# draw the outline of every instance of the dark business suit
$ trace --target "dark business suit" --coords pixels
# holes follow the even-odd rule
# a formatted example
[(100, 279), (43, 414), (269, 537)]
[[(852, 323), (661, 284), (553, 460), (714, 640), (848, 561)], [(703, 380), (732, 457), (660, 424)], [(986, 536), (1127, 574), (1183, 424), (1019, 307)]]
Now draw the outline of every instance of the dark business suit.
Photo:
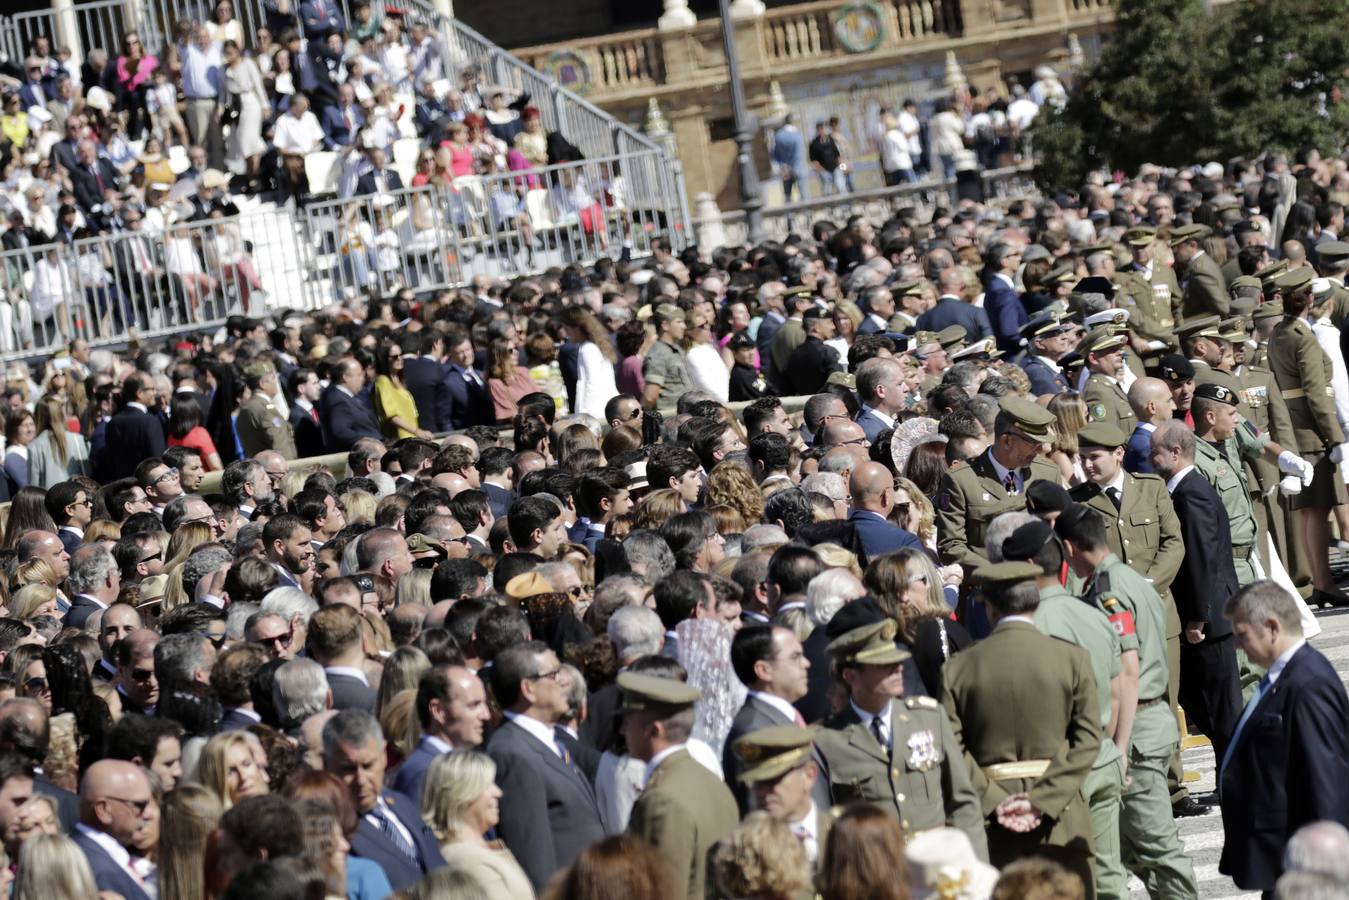
[(92, 167), (79, 164), (70, 172), (71, 179), (76, 202), (86, 214), (92, 213), (95, 206), (103, 204), (106, 191), (117, 188), (116, 173), (109, 162), (100, 158)]
[(866, 510), (854, 510), (850, 515), (848, 521), (853, 524), (868, 560), (908, 547), (922, 550), (922, 544), (915, 535), (889, 522), (877, 513)]
[(514, 492), (484, 481), (479, 489), (487, 496), (494, 518), (498, 519), (506, 517), (510, 506), (515, 498)]
[(126, 405), (113, 415), (107, 425), (104, 451), (95, 464), (95, 477), (104, 484), (133, 475), (137, 465), (145, 459), (161, 456), (166, 448), (164, 429), (158, 417)]
[(292, 402), (289, 413), (289, 423), (293, 432), (298, 458), (304, 459), (324, 455), (324, 439), (320, 423), (314, 420), (313, 416)]
[(621, 698), (616, 681), (611, 681), (597, 690), (590, 692), (587, 702), (587, 717), (578, 730), (581, 741), (598, 750), (602, 751), (608, 748), (613, 737)]
[(73, 532), (64, 529), (58, 528), (57, 533), (66, 552), (72, 556), (83, 542), (82, 538)]
[(422, 819), (417, 804), (404, 795), (387, 789), (382, 794), (383, 800), (411, 835), (415, 852), (415, 860), (406, 855), (365, 815), (359, 816), (356, 830), (350, 839), (352, 855), (373, 861), (383, 869), (395, 890), (403, 890), (419, 882), (427, 873), (445, 866), (439, 842)]
[(358, 397), (351, 397), (335, 384), (323, 390), (320, 400), (320, 416), (325, 448), (328, 453), (348, 452), (356, 441), (366, 437), (381, 439), (381, 433), (372, 408)]
[(1221, 759), (1242, 711), (1242, 698), (1231, 625), (1224, 612), (1225, 603), (1239, 589), (1233, 561), (1229, 521), (1217, 492), (1196, 468), (1185, 475), (1170, 496), (1180, 522), (1185, 555), (1171, 589), (1183, 628), (1194, 622), (1205, 622), (1205, 640), (1193, 645), (1182, 636), (1179, 702), (1192, 721), (1212, 741), (1216, 758)]
[(1061, 371), (1056, 371), (1040, 357), (1029, 354), (1017, 364), (1025, 372), (1031, 384), (1031, 395), (1036, 396), (1048, 394), (1055, 395), (1069, 389), (1068, 383)]
[(981, 309), (950, 295), (939, 298), (935, 306), (919, 316), (916, 325), (917, 331), (926, 331), (939, 332), (950, 325), (960, 325), (966, 329), (966, 342), (970, 343), (992, 335), (993, 331), (988, 315)]
[(767, 313), (762, 319), (756, 337), (756, 346), (761, 360), (766, 361), (775, 335), (785, 322), (787, 318), (777, 313)]
[(1335, 821), (1349, 828), (1349, 699), (1335, 669), (1319, 651), (1306, 644), (1295, 652), (1271, 687), (1262, 694), (1236, 738), (1232, 751), (1218, 778), (1225, 837), (1219, 869), (1243, 889), (1270, 891), (1282, 872), (1282, 855), (1287, 841), (1302, 825), (1319, 820)]
[(507, 720), (493, 733), (485, 748), (497, 767), (497, 784), (503, 791), (497, 832), (525, 871), (537, 891), (541, 891), (553, 874), (571, 864), (583, 849), (604, 836), (593, 788), (578, 768), (566, 764), (558, 754), (515, 722)]
[(83, 629), (87, 621), (92, 614), (105, 608), (87, 596), (78, 595), (72, 600), (70, 608), (63, 620), (63, 626), (68, 627)]
[(575, 409), (576, 399), (576, 391), (579, 375), (579, 345), (574, 343), (565, 343), (558, 347), (558, 360), (560, 372), (567, 392), (569, 408)]
[(749, 792), (738, 779), (740, 758), (734, 751), (735, 742), (744, 735), (763, 728), (796, 724), (795, 717), (789, 717), (776, 707), (755, 696), (749, 696), (735, 716), (725, 741), (722, 761), (724, 776), (734, 795), (742, 816), (748, 812)]
[(832, 713), (830, 694), (833, 679), (831, 674), (830, 659), (825, 649), (831, 640), (827, 632), (827, 623), (815, 627), (806, 640), (802, 642), (803, 651), (810, 665), (807, 675), (807, 694), (793, 704), (809, 724), (820, 721)]
[(72, 839), (88, 860), (97, 888), (101, 891), (107, 891), (121, 895), (126, 900), (150, 900), (149, 896), (139, 883), (123, 870), (101, 846), (89, 837), (77, 831), (72, 835)]
[(855, 421), (863, 430), (868, 442), (874, 443), (881, 433), (894, 427), (887, 424), (869, 407), (859, 413)]
[(249, 715), (245, 711), (238, 708), (231, 708), (224, 713), (220, 726), (221, 732), (246, 730), (252, 726), (259, 723), (259, 719)]
[(343, 147), (352, 145), (359, 130), (365, 124), (365, 117), (360, 107), (354, 105), (348, 109), (335, 105), (324, 108), (320, 124), (329, 142), (333, 145)]
[(404, 365), (404, 385), (412, 395), (417, 406), (419, 422), (427, 429), (437, 433), (451, 431), (452, 399), (447, 380), (447, 368), (434, 358), (420, 356), (406, 358)]
[(1123, 463), (1125, 470), (1133, 474), (1156, 474), (1150, 460), (1150, 442), (1151, 430), (1140, 424), (1134, 430), (1130, 436), (1125, 448)]
[(985, 285), (984, 310), (991, 324), (998, 348), (1005, 353), (1015, 353), (1020, 346), (1020, 329), (1027, 323), (1029, 317), (1017, 291), (997, 275), (991, 275)]
[(327, 678), (332, 697), (332, 708), (337, 710), (350, 709), (359, 709), (374, 713), (377, 696), (374, 690), (355, 677), (340, 673), (326, 672)]
[(446, 385), (451, 397), (451, 421), (453, 429), (462, 429), (477, 425), (492, 425), (496, 423), (495, 407), (486, 385), (486, 380), (481, 371), (473, 370), (472, 374), (477, 376), (476, 382), (471, 376), (470, 371), (451, 363), (447, 368)]
[(425, 776), (433, 761), (441, 755), (441, 751), (431, 744), (424, 736), (414, 750), (396, 771), (389, 785), (392, 789), (414, 800), (420, 808)]
[(397, 172), (386, 167), (384, 171), (379, 174), (383, 176), (382, 191), (380, 185), (376, 178), (376, 173), (373, 169), (359, 176), (356, 188), (356, 195), (367, 195), (379, 193), (387, 193), (402, 190), (403, 184)]

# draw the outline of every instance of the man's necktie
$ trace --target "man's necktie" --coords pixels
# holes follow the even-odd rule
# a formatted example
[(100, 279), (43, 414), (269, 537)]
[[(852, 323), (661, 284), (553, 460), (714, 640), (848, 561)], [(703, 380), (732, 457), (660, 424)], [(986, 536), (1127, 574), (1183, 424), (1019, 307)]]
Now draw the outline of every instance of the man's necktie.
[(1271, 687), (1268, 673), (1261, 679), (1257, 687), (1239, 720), (1225, 751), (1218, 773), (1218, 786), (1221, 790), (1221, 777), (1237, 744), (1240, 735), (1263, 695)]
[(375, 818), (381, 832), (386, 836), (399, 852), (415, 862), (416, 858), (416, 850), (403, 835), (401, 830), (394, 821), (392, 812), (384, 808), (377, 808), (374, 812)]
[(794, 712), (795, 719), (795, 723), (798, 727), (805, 728), (808, 724), (799, 710)]
[(316, 424), (320, 423), (319, 413), (316, 407), (310, 407), (310, 414), (312, 419)]
[(870, 729), (877, 742), (880, 746), (888, 755), (890, 750), (889, 743), (885, 731), (884, 724), (879, 716), (874, 716), (871, 721), (870, 725)]
[(104, 184), (97, 166), (97, 165), (91, 166), (91, 173), (94, 175), (98, 189), (100, 193), (104, 192)]
[(1008, 494), (1013, 495), (1017, 493), (1017, 482), (1015, 473), (1009, 471), (1006, 476), (1003, 483), (1005, 489)]
[(1112, 487), (1105, 488), (1105, 493), (1112, 502), (1117, 510), (1121, 509), (1122, 501), (1122, 493), (1118, 488)]

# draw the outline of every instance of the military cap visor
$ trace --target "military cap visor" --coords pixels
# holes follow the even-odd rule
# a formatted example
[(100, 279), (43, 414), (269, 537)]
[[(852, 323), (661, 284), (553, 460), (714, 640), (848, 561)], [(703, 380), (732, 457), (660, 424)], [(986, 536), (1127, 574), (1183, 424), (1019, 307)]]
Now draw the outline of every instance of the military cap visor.
[(1026, 562), (1011, 561), (986, 565), (976, 568), (972, 574), (972, 579), (978, 583), (992, 589), (1005, 589), (1029, 581), (1034, 581), (1043, 573), (1039, 566)]
[(1328, 241), (1315, 245), (1316, 255), (1320, 260), (1330, 262), (1338, 262), (1349, 258), (1349, 242), (1339, 241)]
[(733, 750), (745, 765), (737, 778), (747, 784), (773, 780), (801, 766), (810, 760), (815, 729), (793, 726), (776, 726), (757, 730), (743, 736), (734, 743)]
[(701, 691), (681, 681), (637, 673), (625, 672), (618, 675), (617, 682), (622, 695), (622, 709), (626, 711), (640, 711), (651, 710), (664, 712), (675, 711), (691, 706), (701, 698)]
[(1056, 421), (1055, 416), (1039, 404), (1029, 400), (1008, 396), (999, 401), (1000, 411), (1011, 419), (1014, 431), (1028, 440), (1037, 441), (1046, 441), (1052, 437), (1052, 427)]
[(1145, 228), (1137, 228), (1131, 229), (1124, 234), (1124, 241), (1132, 247), (1145, 247), (1152, 243), (1157, 237), (1155, 229)]
[(1298, 290), (1310, 285), (1315, 274), (1311, 268), (1304, 266), (1295, 269), (1288, 270), (1274, 278), (1274, 284), (1280, 292), (1289, 292)]
[(1169, 240), (1170, 246), (1174, 247), (1191, 240), (1199, 241), (1209, 236), (1212, 232), (1210, 227), (1200, 224), (1191, 224), (1173, 230)]
[(1113, 424), (1106, 422), (1091, 422), (1080, 428), (1078, 434), (1079, 447), (1097, 447), (1111, 449), (1122, 447), (1127, 441), (1127, 437), (1120, 428)]
[(886, 619), (848, 631), (827, 645), (826, 652), (838, 662), (871, 665), (888, 665), (900, 663), (910, 658), (911, 654), (896, 645), (897, 624), (892, 620)]
[(1188, 320), (1175, 328), (1176, 335), (1180, 337), (1218, 337), (1221, 321), (1217, 315), (1211, 315)]

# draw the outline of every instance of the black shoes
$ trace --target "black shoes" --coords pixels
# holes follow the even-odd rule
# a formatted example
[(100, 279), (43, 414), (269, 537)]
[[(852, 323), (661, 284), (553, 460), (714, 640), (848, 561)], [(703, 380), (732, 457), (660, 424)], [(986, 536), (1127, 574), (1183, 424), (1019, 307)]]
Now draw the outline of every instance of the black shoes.
[(1193, 795), (1188, 795), (1172, 805), (1173, 813), (1176, 818), (1206, 815), (1211, 809), (1211, 805), (1196, 799)]
[(1315, 589), (1308, 602), (1310, 606), (1315, 606), (1336, 608), (1341, 607), (1349, 607), (1349, 596), (1339, 590), (1331, 592)]

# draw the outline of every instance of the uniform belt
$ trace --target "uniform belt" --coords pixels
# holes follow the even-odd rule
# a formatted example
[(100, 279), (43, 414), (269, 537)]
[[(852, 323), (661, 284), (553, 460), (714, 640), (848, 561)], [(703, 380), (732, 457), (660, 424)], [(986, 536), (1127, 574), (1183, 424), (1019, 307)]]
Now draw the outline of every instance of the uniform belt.
[(1144, 700), (1140, 699), (1137, 704), (1137, 708), (1139, 709), (1160, 703), (1166, 699), (1165, 696), (1159, 696), (1154, 698)]
[(1248, 560), (1253, 550), (1253, 545), (1247, 545), (1243, 546), (1233, 546), (1233, 558), (1236, 560)]
[(981, 769), (988, 779), (995, 782), (1012, 780), (1035, 779), (1043, 776), (1049, 767), (1051, 760), (1047, 759), (1038, 759), (994, 764)]

